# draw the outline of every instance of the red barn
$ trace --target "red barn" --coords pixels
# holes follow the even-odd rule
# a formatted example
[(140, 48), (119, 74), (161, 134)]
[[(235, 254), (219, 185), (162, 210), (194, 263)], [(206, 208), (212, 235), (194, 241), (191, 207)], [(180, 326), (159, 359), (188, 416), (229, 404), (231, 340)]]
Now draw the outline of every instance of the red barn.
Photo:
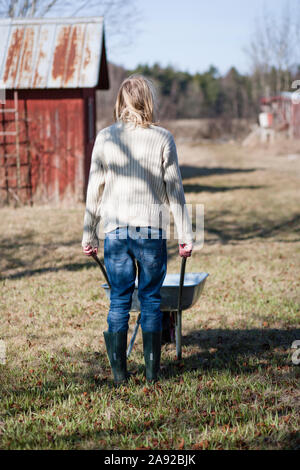
[(10, 19), (0, 20), (0, 88), (5, 89), (6, 101), (0, 105), (0, 197), (3, 204), (15, 200), (23, 203), (30, 202), (58, 202), (64, 200), (83, 201), (85, 196), (92, 149), (96, 131), (96, 89), (108, 89), (109, 85), (105, 46), (103, 18), (91, 18), (31, 19)]

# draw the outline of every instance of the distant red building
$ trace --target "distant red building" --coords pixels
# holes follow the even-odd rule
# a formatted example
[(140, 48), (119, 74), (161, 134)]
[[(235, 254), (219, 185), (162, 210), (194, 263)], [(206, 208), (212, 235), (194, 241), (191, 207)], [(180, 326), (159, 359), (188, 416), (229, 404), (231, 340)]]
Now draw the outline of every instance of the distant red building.
[(278, 132), (286, 130), (291, 138), (300, 138), (300, 101), (297, 97), (300, 95), (290, 92), (282, 92), (280, 95), (261, 99), (261, 105), (265, 108), (266, 114), (270, 114), (271, 127)]
[(0, 194), (1, 202), (17, 201), (50, 203), (64, 200), (83, 201), (85, 197), (92, 149), (96, 131), (96, 103), (95, 94), (97, 89), (108, 89), (109, 85), (103, 22), (102, 18), (64, 18), (60, 19), (0, 20), (0, 85), (6, 89), (6, 102), (0, 106)]

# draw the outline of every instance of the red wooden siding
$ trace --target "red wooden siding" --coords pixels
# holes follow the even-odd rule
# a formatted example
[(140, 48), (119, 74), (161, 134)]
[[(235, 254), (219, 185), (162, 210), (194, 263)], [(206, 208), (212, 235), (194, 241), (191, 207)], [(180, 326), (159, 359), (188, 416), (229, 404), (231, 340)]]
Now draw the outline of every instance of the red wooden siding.
[[(0, 165), (1, 199), (3, 200), (7, 197), (5, 186), (7, 179), (11, 188), (23, 202), (31, 198), (33, 202), (56, 202), (67, 199), (75, 201), (83, 201), (90, 161), (90, 155), (93, 143), (88, 141), (88, 108), (87, 99), (81, 90), (75, 91), (44, 91), (37, 94), (33, 91), (19, 92), (20, 157), (21, 190), (17, 191), (17, 179), (16, 158), (9, 157), (9, 168), (8, 161), (5, 155), (15, 153), (15, 136), (6, 137), (6, 145), (0, 145)], [(15, 130), (15, 124), (13, 120), (6, 125), (6, 130)], [(13, 108), (14, 104), (13, 100), (8, 99), (4, 108)], [(90, 90), (88, 94), (94, 108), (94, 91)], [(3, 117), (7, 120), (12, 118), (7, 112)], [(0, 137), (0, 142), (4, 142), (4, 137)]]

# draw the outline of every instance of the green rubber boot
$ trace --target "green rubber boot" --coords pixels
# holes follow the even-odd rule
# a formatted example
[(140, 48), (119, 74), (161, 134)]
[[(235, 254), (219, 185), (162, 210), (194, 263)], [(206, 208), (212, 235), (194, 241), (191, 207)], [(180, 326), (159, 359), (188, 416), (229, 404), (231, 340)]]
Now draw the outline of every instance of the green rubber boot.
[(127, 360), (126, 354), (127, 344), (127, 331), (122, 331), (114, 333), (109, 333), (108, 331), (104, 331), (104, 337), (108, 356), (114, 377), (114, 381), (115, 385), (118, 385), (127, 382), (128, 377), (126, 360)]
[(162, 335), (161, 331), (159, 332), (146, 332), (142, 331), (143, 340), (144, 356), (146, 371), (146, 380), (149, 382), (156, 382), (158, 379), (158, 373), (160, 369), (161, 345), (161, 339)]

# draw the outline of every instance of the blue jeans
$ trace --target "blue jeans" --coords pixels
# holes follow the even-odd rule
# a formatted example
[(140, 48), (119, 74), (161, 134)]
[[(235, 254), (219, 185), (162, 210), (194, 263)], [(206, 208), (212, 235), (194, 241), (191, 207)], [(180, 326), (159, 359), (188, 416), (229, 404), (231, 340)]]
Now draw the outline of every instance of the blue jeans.
[(118, 228), (105, 234), (104, 247), (104, 261), (111, 286), (110, 301), (110, 307), (107, 320), (109, 327), (108, 332), (127, 331), (132, 298), (135, 286), (136, 270), (138, 271), (138, 296), (141, 306), (141, 327), (144, 332), (156, 332), (162, 330), (162, 313), (160, 309), (161, 296), (160, 289), (166, 276), (167, 266), (167, 245), (162, 230), (151, 227), (126, 227), (118, 227)]

